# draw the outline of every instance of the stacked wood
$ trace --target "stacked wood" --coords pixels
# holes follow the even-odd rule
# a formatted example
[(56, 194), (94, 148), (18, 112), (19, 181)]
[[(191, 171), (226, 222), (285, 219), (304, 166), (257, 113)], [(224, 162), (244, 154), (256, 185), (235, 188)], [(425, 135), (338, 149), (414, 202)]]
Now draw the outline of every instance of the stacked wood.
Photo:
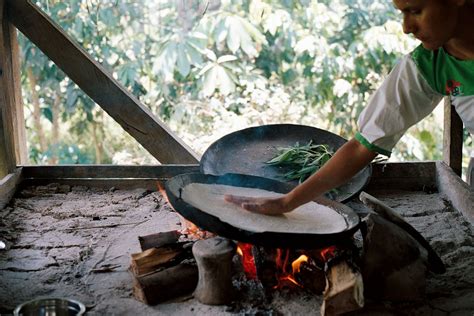
[(323, 303), (321, 307), (321, 315), (337, 315), (360, 309), (364, 306), (364, 289), (362, 276), (360, 272), (349, 264), (344, 260), (337, 260), (337, 262), (331, 264), (326, 273), (326, 287), (323, 296)]
[(144, 236), (140, 236), (139, 239), (143, 252), (131, 254), (131, 264), (129, 269), (133, 276), (134, 281), (133, 294), (135, 298), (147, 304), (152, 305), (189, 294), (196, 288), (198, 277), (198, 269), (192, 257), (191, 249), (192, 243), (178, 242), (179, 236), (176, 231), (167, 232)]
[(192, 251), (197, 262), (199, 273), (198, 283), (194, 293), (195, 298), (204, 304), (213, 305), (220, 305), (230, 303), (233, 297), (232, 276), (232, 259), (235, 255), (236, 247), (235, 243), (227, 239), (220, 237), (214, 237), (209, 239), (197, 241), (194, 245)]

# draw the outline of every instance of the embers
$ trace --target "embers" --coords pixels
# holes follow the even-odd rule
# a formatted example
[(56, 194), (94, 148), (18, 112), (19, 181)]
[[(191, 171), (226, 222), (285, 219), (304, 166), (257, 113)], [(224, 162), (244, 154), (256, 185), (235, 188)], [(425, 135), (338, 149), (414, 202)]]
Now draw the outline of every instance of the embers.
[(352, 262), (353, 250), (345, 246), (330, 246), (322, 249), (308, 250), (278, 249), (265, 247), (242, 243), (238, 243), (238, 252), (241, 257), (243, 268), (248, 279), (258, 279), (267, 290), (286, 288), (293, 288), (297, 287), (306, 289), (316, 294), (321, 294), (326, 286), (326, 279), (325, 272), (330, 264), (334, 261), (348, 260)]

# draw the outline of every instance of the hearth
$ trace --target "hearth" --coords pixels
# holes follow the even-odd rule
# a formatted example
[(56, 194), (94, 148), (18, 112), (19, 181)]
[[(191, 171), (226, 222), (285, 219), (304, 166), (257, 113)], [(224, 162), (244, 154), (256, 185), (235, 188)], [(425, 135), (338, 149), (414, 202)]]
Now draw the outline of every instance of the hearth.
[(192, 295), (204, 304), (230, 304), (240, 296), (234, 281), (259, 283), (268, 297), (281, 290), (303, 290), (314, 295), (322, 295), (321, 315), (334, 315), (363, 308), (365, 299), (404, 301), (420, 300), (423, 296), (426, 282), (426, 275), (429, 270), (438, 273), (444, 272), (444, 265), (423, 237), (391, 209), (370, 195), (362, 193), (360, 198), (372, 211), (362, 219), (357, 231), (348, 236), (336, 239), (332, 244), (310, 248), (306, 242), (302, 248), (296, 246), (283, 248), (269, 247), (268, 242), (262, 244), (239, 241), (205, 231), (183, 218), (181, 231), (173, 231), (138, 237), (143, 252), (132, 255), (131, 271), (135, 279), (134, 294), (136, 298), (148, 304), (153, 305), (169, 300)]

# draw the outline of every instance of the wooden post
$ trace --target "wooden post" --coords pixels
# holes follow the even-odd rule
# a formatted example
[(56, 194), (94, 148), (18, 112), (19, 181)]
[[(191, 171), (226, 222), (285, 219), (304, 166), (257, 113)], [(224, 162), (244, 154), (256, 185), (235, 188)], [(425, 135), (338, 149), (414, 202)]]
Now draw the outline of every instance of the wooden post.
[(7, 4), (7, 17), (14, 25), (38, 47), (59, 67), (90, 97), (130, 134), (134, 138), (159, 161), (164, 164), (178, 163), (187, 164), (194, 164), (198, 162), (200, 157), (162, 122), (154, 116), (152, 112), (107, 72), (105, 68), (95, 60), (63, 30), (50, 18), (33, 3), (27, 0), (4, 0)]
[(443, 147), (443, 159), (446, 164), (453, 169), (454, 172), (459, 176), (461, 176), (462, 170), (462, 157), (463, 135), (463, 124), (453, 105), (452, 106), (449, 97), (446, 96), (444, 106), (444, 124)]
[(14, 171), (16, 165), (27, 163), (27, 157), (25, 131), (20, 78), (19, 53), (16, 30), (9, 22), (6, 18), (5, 1), (0, 0), (0, 179), (6, 175)]

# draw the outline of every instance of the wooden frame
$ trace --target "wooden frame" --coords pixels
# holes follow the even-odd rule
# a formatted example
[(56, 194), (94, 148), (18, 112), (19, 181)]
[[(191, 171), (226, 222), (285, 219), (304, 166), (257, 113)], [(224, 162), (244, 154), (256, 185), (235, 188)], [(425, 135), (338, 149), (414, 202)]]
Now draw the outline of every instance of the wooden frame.
[(54, 22), (34, 4), (27, 0), (1, 0), (7, 2), (6, 11), (8, 19), (26, 36), (34, 43), (59, 67), (89, 96), (161, 163), (188, 163), (193, 164), (198, 162), (199, 156), (167, 127), (164, 123), (157, 119), (146, 106), (130, 93), (81, 47), (76, 43)]
[(23, 108), (21, 90), (20, 74), (19, 51), (16, 33), (16, 29), (12, 26), (6, 18), (5, 1), (0, 0), (0, 178), (14, 171), (17, 165), (24, 164), (27, 160), (27, 155), (25, 131)]
[(444, 104), (444, 123), (443, 146), (443, 161), (460, 177), (462, 173), (462, 163), (463, 131), (463, 124), (453, 105), (451, 103), (449, 97), (446, 97)]

